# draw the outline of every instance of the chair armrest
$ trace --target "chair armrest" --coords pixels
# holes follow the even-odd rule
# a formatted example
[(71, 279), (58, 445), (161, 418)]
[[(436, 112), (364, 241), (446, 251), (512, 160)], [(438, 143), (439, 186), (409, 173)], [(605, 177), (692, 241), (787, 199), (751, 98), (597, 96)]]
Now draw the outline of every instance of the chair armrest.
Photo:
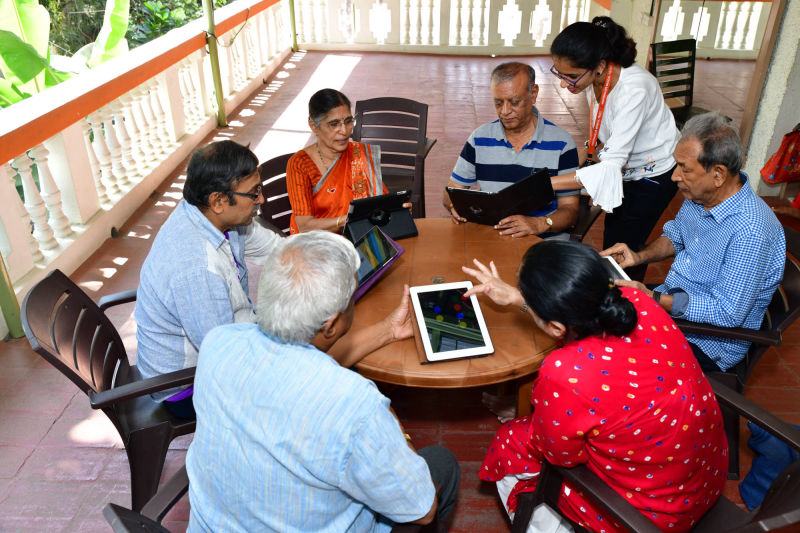
[(179, 471), (170, 478), (142, 508), (141, 514), (160, 523), (168, 512), (183, 496), (188, 491), (189, 485), (189, 480), (185, 463)]
[(758, 425), (800, 453), (800, 430), (785, 422), (761, 407), (710, 376), (709, 380), (713, 388), (718, 401), (723, 406), (728, 406), (737, 413)]
[(558, 466), (553, 467), (561, 472), (564, 478), (568, 480), (574, 485), (590, 495), (592, 500), (596, 502), (613, 517), (631, 531), (639, 533), (655, 533), (660, 531), (654, 524), (624, 498), (612, 489), (601, 479), (584, 465), (571, 468), (566, 468)]
[(426, 158), (432, 147), (437, 142), (437, 138), (428, 138), (426, 137), (424, 145), (420, 145), (420, 147), (416, 155), (418, 157)]
[(782, 342), (782, 337), (779, 332), (770, 330), (757, 330), (746, 328), (729, 328), (679, 319), (675, 319), (676, 324), (684, 334), (692, 334), (716, 336), (746, 341), (762, 345), (773, 346), (779, 346)]
[(122, 385), (99, 393), (90, 390), (88, 394), (90, 401), (90, 406), (94, 409), (100, 409), (122, 401), (173, 388), (193, 383), (196, 367), (192, 367)]
[(159, 533), (168, 533), (170, 532), (158, 523), (134, 511), (113, 503), (108, 503), (102, 510), (103, 516), (111, 527), (114, 533), (131, 533), (136, 532)]
[(103, 311), (113, 306), (136, 301), (136, 296), (137, 288), (111, 294), (101, 297), (98, 302), (98, 307)]

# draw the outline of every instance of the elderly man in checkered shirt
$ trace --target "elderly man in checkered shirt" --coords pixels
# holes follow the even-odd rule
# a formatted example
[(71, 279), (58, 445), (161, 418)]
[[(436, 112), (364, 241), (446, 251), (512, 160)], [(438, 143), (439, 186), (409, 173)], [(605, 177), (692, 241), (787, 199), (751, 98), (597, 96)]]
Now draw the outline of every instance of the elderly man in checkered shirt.
[[(645, 290), (673, 317), (727, 327), (760, 328), (766, 308), (782, 278), (786, 253), (784, 232), (775, 215), (751, 187), (747, 175), (740, 170), (743, 159), (742, 145), (737, 133), (726, 118), (716, 113), (707, 113), (687, 121), (674, 154), (678, 166), (672, 178), (686, 199), (675, 218), (665, 224), (662, 235), (638, 253), (619, 243), (603, 251), (602, 255), (612, 255), (623, 268), (662, 260), (671, 256), (675, 258), (665, 281), (653, 290), (646, 289), (641, 283), (618, 280), (617, 285), (635, 286)], [(700, 335), (686, 335), (703, 371), (726, 371), (742, 361), (749, 347), (749, 342)]]

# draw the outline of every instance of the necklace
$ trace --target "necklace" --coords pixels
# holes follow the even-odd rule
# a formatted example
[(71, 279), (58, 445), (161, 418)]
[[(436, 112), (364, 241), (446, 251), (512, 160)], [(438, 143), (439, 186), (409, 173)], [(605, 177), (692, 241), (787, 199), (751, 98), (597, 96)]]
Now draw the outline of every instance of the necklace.
[(326, 163), (325, 159), (323, 156), (319, 146), (319, 144), (317, 141), (316, 146), (317, 152), (321, 161), (323, 165), (326, 169), (326, 170), (331, 166), (327, 163)]

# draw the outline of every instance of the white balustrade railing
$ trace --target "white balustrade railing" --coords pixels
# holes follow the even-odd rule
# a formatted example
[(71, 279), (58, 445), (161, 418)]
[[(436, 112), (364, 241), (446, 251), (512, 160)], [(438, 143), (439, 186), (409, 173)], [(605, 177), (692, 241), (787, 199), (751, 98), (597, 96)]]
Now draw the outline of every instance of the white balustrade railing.
[[(307, 49), (342, 49), (396, 51), (453, 54), (514, 55), (546, 54), (553, 39), (564, 27), (578, 20), (589, 20), (590, 0), (296, 0), (295, 5), (298, 44)], [(664, 0), (657, 40), (669, 40), (698, 36), (698, 56), (756, 58), (755, 43), (759, 43), (767, 20), (761, 2), (709, 2), (681, 0)]]
[[(18, 297), (49, 270), (58, 267), (70, 273), (111, 235), (216, 125), (215, 103), (202, 19), (174, 31), (100, 67), (0, 112), (0, 250)], [(216, 12), (218, 28), (226, 28), (218, 35), (225, 107), (229, 112), (251, 94), (290, 52), (291, 40), (285, 4), (271, 0), (239, 0)], [(0, 339), (8, 331), (0, 318)], [(22, 195), (16, 189), (16, 179), (21, 183)], [(73, 122), (61, 118), (66, 114), (74, 117)]]

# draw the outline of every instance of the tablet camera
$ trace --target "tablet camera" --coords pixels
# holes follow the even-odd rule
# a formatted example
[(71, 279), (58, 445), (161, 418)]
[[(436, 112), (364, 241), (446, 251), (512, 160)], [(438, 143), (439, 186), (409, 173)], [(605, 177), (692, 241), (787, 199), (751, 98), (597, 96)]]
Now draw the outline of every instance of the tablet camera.
[(483, 215), (484, 211), (481, 207), (471, 206), (468, 208), (472, 215), (476, 216), (480, 216)]
[(390, 214), (383, 209), (377, 207), (371, 214), (368, 218), (369, 222), (374, 225), (381, 226), (385, 225), (389, 222), (390, 218)]

